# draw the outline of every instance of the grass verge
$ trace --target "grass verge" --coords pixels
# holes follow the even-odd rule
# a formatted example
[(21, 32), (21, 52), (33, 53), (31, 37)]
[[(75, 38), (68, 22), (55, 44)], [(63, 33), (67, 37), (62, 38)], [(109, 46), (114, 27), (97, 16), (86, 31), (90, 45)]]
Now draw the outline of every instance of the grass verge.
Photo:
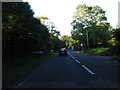
[(88, 50), (86, 50), (82, 51), (84, 50), (78, 51), (76, 52), (81, 53), (86, 53), (90, 55), (94, 55), (107, 56), (111, 56), (111, 53), (109, 52), (109, 48), (91, 48)]
[(14, 83), (15, 83), (22, 79), (23, 77), (24, 79), (27, 75), (31, 74), (29, 73), (36, 69), (39, 65), (47, 61), (51, 58), (57, 55), (54, 53), (49, 53), (49, 54), (41, 56), (32, 56), (26, 57), (22, 58), (24, 57), (20, 58), (16, 58), (16, 59), (20, 59), (17, 61), (21, 61), (19, 60), (22, 59), (22, 61), (26, 60), (24, 61), (26, 62), (19, 62), (19, 64), (18, 63), (15, 65), (9, 65), (6, 67), (4, 68), (3, 66), (3, 70), (2, 73), (3, 71), (2, 76), (3, 76), (2, 79), (3, 79), (2, 82), (3, 85), (1, 86), (4, 88), (8, 87)]
[(91, 55), (105, 56), (114, 56), (112, 57), (111, 57), (111, 61), (112, 59), (115, 63), (116, 62), (120, 63), (120, 56), (115, 54), (114, 52), (113, 54), (113, 50), (112, 52), (110, 48), (91, 48), (88, 50), (86, 50), (82, 51), (84, 50), (78, 51), (76, 52), (81, 53), (85, 53)]

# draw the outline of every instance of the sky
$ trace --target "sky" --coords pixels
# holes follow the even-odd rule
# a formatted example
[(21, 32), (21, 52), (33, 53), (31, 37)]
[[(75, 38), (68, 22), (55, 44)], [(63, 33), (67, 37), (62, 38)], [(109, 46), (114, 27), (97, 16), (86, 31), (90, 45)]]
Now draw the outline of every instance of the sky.
[(29, 2), (29, 3), (35, 14), (34, 16), (36, 17), (40, 16), (44, 16), (48, 17), (50, 21), (54, 23), (54, 24), (57, 28), (58, 31), (60, 31), (61, 35), (71, 35), (70, 33), (72, 29), (71, 23), (72, 21), (72, 16), (73, 16), (77, 6), (79, 5), (77, 4), (85, 4), (89, 6), (93, 6), (97, 5), (101, 7), (102, 9), (106, 11), (106, 16), (108, 20), (106, 21), (110, 22), (111, 25), (114, 29), (118, 23), (118, 3), (120, 0), (23, 0), (23, 1), (27, 2), (25, 1)]

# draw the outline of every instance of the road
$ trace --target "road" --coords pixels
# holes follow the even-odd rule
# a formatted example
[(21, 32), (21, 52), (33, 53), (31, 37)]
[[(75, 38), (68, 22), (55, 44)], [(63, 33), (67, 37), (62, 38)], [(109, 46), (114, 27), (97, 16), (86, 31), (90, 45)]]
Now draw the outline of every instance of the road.
[(91, 56), (86, 54), (76, 53), (75, 51), (68, 49), (67, 51), (69, 55), (61, 57), (57, 56), (53, 58), (52, 58), (45, 63), (41, 65), (38, 69), (24, 80), (19, 83), (14, 87), (16, 88), (119, 88), (120, 84), (119, 69), (119, 63), (113, 61), (108, 58), (104, 58), (95, 56)]

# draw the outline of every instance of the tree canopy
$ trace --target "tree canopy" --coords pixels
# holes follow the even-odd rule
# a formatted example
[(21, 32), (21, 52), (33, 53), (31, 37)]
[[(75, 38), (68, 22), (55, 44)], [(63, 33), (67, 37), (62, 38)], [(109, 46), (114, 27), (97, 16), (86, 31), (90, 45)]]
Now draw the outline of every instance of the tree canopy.
[(107, 21), (107, 17), (105, 15), (106, 10), (105, 12), (101, 7), (97, 6), (88, 6), (84, 4), (79, 4), (76, 9), (76, 11), (73, 17), (73, 20), (71, 24), (73, 26), (73, 30), (71, 32), (73, 39), (78, 40), (80, 40), (78, 41), (84, 45), (82, 46), (85, 46), (86, 48), (87, 44), (87, 37), (88, 35), (89, 45), (91, 47), (96, 47), (97, 44), (97, 47), (99, 43), (100, 44), (103, 46), (107, 46), (108, 44), (108, 40), (112, 39), (110, 37), (110, 30), (111, 28), (110, 23), (106, 22)]
[(61, 43), (61, 42), (58, 37), (60, 34), (60, 32), (55, 29), (51, 28), (50, 28), (43, 23), (42, 20), (43, 19), (48, 19), (47, 17), (43, 17), (43, 16), (36, 18), (33, 16), (34, 14), (33, 10), (32, 10), (30, 5), (26, 2), (11, 2), (9, 3), (5, 2), (3, 3), (2, 4), (2, 10), (3, 8), (2, 15), (2, 33), (3, 35), (2, 39), (3, 49), (2, 47), (3, 54), (3, 58), (6, 57), (15, 57), (21, 55), (25, 56), (30, 54), (34, 51), (43, 51), (44, 53), (45, 54), (49, 52), (50, 52), (51, 49), (55, 49), (56, 50), (60, 47)]
[(72, 36), (64, 35), (62, 36), (61, 36), (60, 40), (62, 40), (64, 45), (64, 47), (69, 48), (67, 49), (71, 49), (75, 48), (75, 46), (77, 42), (77, 40), (72, 39)]

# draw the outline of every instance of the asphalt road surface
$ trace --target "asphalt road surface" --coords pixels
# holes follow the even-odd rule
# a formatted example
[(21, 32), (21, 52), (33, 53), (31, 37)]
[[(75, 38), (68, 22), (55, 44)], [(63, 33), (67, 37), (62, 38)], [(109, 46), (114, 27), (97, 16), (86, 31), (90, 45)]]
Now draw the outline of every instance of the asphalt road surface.
[(74, 51), (69, 49), (68, 51), (67, 49), (68, 55), (69, 56), (63, 56), (61, 57), (57, 56), (53, 58), (52, 58), (45, 63), (41, 65), (38, 69), (24, 80), (17, 84), (14, 88), (120, 88), (120, 80), (119, 63), (113, 61), (109, 58), (96, 56), (92, 56), (85, 54), (77, 53)]

